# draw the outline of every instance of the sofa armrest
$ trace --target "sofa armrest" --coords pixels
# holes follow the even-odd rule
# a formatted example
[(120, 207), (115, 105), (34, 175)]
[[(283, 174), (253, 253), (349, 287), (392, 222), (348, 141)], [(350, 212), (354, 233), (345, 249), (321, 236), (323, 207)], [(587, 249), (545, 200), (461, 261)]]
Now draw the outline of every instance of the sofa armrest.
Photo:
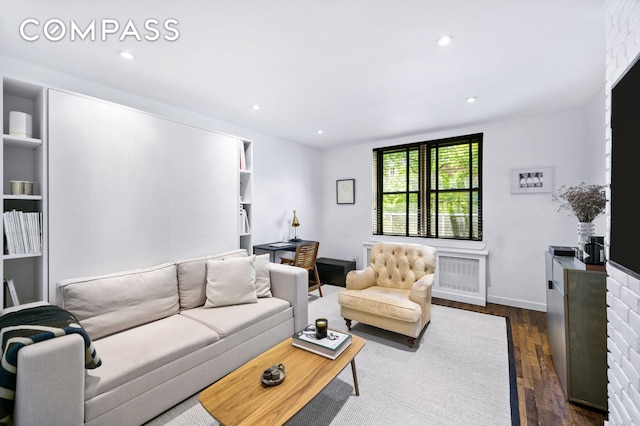
[(84, 386), (85, 364), (85, 345), (81, 334), (71, 334), (24, 346), (18, 353), (18, 365), (14, 412), (14, 421), (16, 426), (25, 425), (82, 425), (84, 421)]
[(410, 300), (420, 305), (422, 309), (422, 317), (423, 325), (429, 323), (431, 316), (431, 307), (432, 291), (435, 273), (425, 275), (413, 284), (410, 293)]
[(375, 272), (371, 266), (369, 266), (363, 270), (353, 270), (348, 272), (346, 279), (346, 289), (351, 290), (362, 290), (366, 288), (370, 287), (374, 285), (376, 276)]
[(273, 263), (269, 263), (270, 270), (271, 290), (273, 296), (290, 302), (294, 312), (294, 332), (299, 331), (308, 326), (308, 272), (304, 269), (298, 267)]

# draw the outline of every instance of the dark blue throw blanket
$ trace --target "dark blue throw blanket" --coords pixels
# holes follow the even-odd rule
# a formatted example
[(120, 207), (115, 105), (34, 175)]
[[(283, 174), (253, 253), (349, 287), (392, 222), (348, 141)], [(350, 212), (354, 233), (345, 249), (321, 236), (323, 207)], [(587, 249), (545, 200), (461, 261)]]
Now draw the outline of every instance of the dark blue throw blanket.
[(74, 333), (80, 334), (84, 340), (86, 349), (85, 358), (85, 368), (92, 369), (101, 366), (101, 361), (96, 352), (90, 338), (73, 314), (55, 305), (46, 305), (25, 309), (0, 316), (0, 338), (2, 345), (2, 361), (0, 365), (0, 424), (10, 424), (13, 411), (15, 395), (18, 351), (26, 345)]

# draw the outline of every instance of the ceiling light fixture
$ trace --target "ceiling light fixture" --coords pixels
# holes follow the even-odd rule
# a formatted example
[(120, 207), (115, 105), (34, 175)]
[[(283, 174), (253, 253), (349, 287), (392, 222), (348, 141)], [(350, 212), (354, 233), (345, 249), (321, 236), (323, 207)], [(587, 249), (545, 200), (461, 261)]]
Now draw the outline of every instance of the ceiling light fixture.
[(260, 106), (256, 104), (254, 104), (253, 106), (252, 104), (252, 109), (256, 111), (260, 110)]
[(134, 55), (131, 53), (127, 51), (120, 51), (120, 56), (125, 59), (130, 60), (134, 59)]
[(322, 135), (324, 133), (323, 130), (318, 130), (317, 133), (318, 135)]
[(445, 35), (438, 38), (437, 43), (441, 47), (449, 45), (452, 41), (452, 37), (447, 35)]
[(477, 97), (468, 97), (466, 100), (467, 103), (473, 103), (477, 101)]

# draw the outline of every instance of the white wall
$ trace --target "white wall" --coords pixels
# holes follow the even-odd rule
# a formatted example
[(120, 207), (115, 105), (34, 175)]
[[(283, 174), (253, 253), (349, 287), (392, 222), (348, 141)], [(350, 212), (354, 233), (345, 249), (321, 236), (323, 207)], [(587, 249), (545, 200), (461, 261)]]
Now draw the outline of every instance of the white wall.
[[(607, 271), (609, 275), (607, 285), (608, 353), (607, 357), (608, 371), (608, 425), (640, 425), (640, 280), (633, 277), (609, 265)], [(638, 17), (640, 13), (640, 6), (637, 0), (607, 0), (606, 5), (606, 39), (607, 43), (606, 66), (606, 104), (607, 108), (604, 120), (608, 129), (610, 122), (611, 90), (613, 85), (640, 53), (640, 21)], [(611, 133), (606, 132), (606, 152), (609, 159), (611, 151)], [(607, 183), (610, 183), (610, 162), (608, 159), (606, 173)]]
[[(319, 208), (319, 191), (320, 154), (317, 150), (267, 135), (233, 124), (229, 123), (123, 92), (66, 74), (14, 60), (0, 55), (0, 74), (20, 80), (30, 81), (45, 86), (74, 92), (102, 99), (145, 111), (166, 118), (208, 130), (236, 136), (254, 141), (254, 174), (252, 211), (253, 219), (252, 230), (253, 244), (263, 243), (281, 239), (283, 235), (288, 235), (289, 225), (295, 208), (301, 223), (298, 233), (305, 239), (320, 239), (321, 214)], [(236, 226), (222, 223), (221, 226)]]
[[(576, 220), (563, 213), (556, 212), (559, 206), (551, 201), (551, 193), (533, 194), (510, 194), (510, 172), (511, 168), (554, 167), (556, 188), (563, 184), (574, 185), (582, 181), (602, 184), (603, 157), (599, 157), (600, 165), (596, 167), (597, 153), (604, 153), (604, 143), (600, 140), (600, 146), (589, 142), (586, 133), (597, 132), (604, 135), (604, 125), (587, 125), (587, 121), (597, 108), (595, 104), (588, 109), (574, 110), (520, 120), (489, 124), (418, 136), (332, 149), (324, 153), (323, 178), (323, 256), (347, 259), (358, 258), (358, 265), (362, 267), (361, 250), (362, 243), (371, 239), (371, 197), (372, 191), (371, 158), (372, 148), (481, 132), (484, 133), (483, 148), (483, 195), (484, 242), (489, 251), (488, 268), (488, 300), (492, 302), (546, 311), (544, 252), (551, 245), (577, 245)], [(335, 180), (346, 178), (356, 178), (356, 205), (337, 205), (335, 199)], [(414, 238), (403, 240), (436, 245), (440, 242)], [(476, 247), (477, 243), (467, 244)]]

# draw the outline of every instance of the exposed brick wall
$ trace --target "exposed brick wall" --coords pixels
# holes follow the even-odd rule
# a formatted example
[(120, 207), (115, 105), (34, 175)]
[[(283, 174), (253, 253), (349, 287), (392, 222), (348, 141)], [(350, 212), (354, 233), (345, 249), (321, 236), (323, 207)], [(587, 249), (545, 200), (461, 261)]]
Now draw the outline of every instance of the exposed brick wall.
[[(609, 414), (608, 425), (640, 425), (640, 281), (609, 265), (607, 282), (608, 326), (608, 380), (608, 396)], [(611, 89), (614, 84), (640, 53), (640, 0), (606, 0), (606, 127), (610, 130)], [(606, 173), (607, 183), (610, 182), (611, 131), (607, 131), (606, 139), (607, 169)]]

